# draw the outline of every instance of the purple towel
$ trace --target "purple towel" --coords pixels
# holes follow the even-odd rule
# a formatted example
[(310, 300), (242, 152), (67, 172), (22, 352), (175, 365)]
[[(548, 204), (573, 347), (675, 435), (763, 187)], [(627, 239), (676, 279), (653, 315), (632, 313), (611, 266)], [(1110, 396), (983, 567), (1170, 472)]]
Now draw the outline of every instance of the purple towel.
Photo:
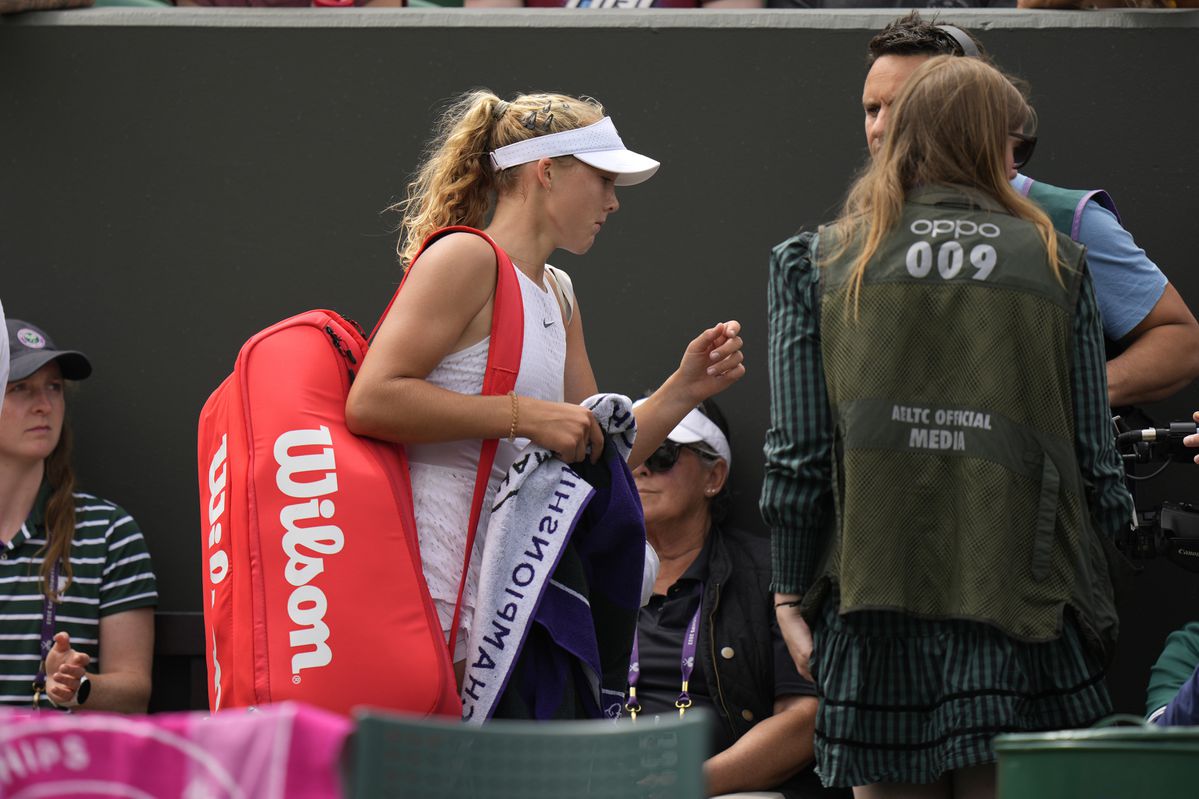
[(463, 686), (464, 719), (478, 723), (493, 717), (548, 718), (601, 717), (605, 707), (623, 696), (624, 681), (640, 598), (645, 552), (644, 524), (637, 489), (625, 462), (636, 433), (629, 398), (618, 395), (598, 395), (586, 401), (605, 432), (606, 444), (600, 463), (567, 465), (543, 450), (529, 449), (512, 467), (499, 489), (487, 533)]

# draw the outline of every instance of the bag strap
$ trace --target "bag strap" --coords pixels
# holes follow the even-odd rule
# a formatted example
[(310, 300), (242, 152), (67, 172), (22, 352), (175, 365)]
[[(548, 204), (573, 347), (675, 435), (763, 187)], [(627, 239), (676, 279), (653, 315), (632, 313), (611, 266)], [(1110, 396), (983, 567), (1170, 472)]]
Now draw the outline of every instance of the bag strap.
[[(48, 593), (44, 600), (39, 650), (40, 658), (39, 668), (32, 684), (33, 690), (33, 710), (40, 710), (40, 700), (43, 695), (49, 699), (45, 686), (47, 676), (46, 667), (46, 659), (54, 644), (56, 612), (56, 602)], [(52, 567), (48, 589), (56, 594), (59, 590), (60, 561), (56, 561)]]
[[(427, 237), (406, 271), (404, 277), (368, 340), (373, 339), (422, 253), (438, 239), (453, 232), (467, 232), (483, 238), (492, 248), (496, 255), (497, 273), (488, 355), (481, 394), (485, 396), (505, 395), (514, 389), (519, 370), (523, 345), (523, 300), (515, 268), (507, 254), (485, 232), (466, 226), (450, 226), (439, 230)], [(455, 647), (465, 586), (483, 503), (498, 446), (498, 439), (486, 439), (482, 444), (468, 524), (463, 567), (448, 644), (451, 658)]]
[(575, 295), (571, 279), (565, 271), (546, 263), (545, 269), (550, 275), (553, 289), (565, 311), (565, 324), (569, 326), (573, 318), (575, 302)]

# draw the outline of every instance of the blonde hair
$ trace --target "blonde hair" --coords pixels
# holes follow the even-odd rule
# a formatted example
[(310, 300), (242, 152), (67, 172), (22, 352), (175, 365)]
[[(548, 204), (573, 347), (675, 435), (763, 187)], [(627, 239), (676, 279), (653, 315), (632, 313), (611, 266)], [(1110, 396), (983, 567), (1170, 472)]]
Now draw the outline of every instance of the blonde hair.
[(438, 229), (450, 225), (484, 226), (492, 209), (496, 196), (515, 182), (515, 167), (497, 173), (491, 165), (490, 153), (497, 148), (537, 136), (583, 127), (599, 121), (605, 116), (602, 105), (593, 99), (550, 93), (523, 94), (510, 101), (504, 101), (489, 90), (481, 89), (466, 93), (452, 102), (443, 114), (415, 179), (408, 185), (406, 199), (388, 209), (402, 213), (401, 236), (396, 249), (403, 266), (410, 264), (426, 237)]
[(856, 314), (864, 270), (888, 234), (898, 225), (907, 193), (918, 186), (952, 184), (977, 189), (999, 202), (1008, 212), (1035, 225), (1046, 248), (1048, 263), (1059, 283), (1062, 279), (1055, 230), (1046, 213), (1011, 187), (1007, 174), (1006, 147), (1009, 133), (1030, 129), (1036, 117), (1020, 91), (1001, 72), (977, 59), (937, 55), (913, 72), (898, 96), (882, 149), (852, 186), (837, 224), (837, 234), (828, 251), (830, 259), (843, 256), (860, 241), (861, 245), (850, 270), (850, 299)]

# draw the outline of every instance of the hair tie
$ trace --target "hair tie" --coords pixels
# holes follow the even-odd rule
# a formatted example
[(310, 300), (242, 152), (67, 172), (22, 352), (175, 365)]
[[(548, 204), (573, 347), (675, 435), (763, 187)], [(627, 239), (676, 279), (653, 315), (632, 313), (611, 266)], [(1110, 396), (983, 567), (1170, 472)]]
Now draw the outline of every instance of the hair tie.
[(497, 121), (505, 115), (511, 104), (507, 101), (499, 100), (494, 107), (492, 111), (492, 118)]

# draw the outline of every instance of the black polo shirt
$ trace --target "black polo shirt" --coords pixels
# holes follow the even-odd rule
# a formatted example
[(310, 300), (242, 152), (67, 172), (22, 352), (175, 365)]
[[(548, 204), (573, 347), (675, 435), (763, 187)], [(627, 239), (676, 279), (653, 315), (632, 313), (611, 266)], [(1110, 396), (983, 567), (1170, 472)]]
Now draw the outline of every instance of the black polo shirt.
[[(677, 714), (676, 702), (681, 690), (681, 659), (684, 636), (700, 602), (703, 584), (708, 580), (711, 537), (686, 572), (667, 590), (667, 595), (654, 594), (647, 605), (640, 610), (638, 622), (638, 639), (640, 666), (637, 694), (644, 714)], [(798, 695), (815, 695), (815, 687), (797, 672), (773, 618), (771, 624), (774, 659), (774, 696)], [(714, 702), (708, 691), (706, 671), (710, 668), (708, 642), (697, 641), (696, 661), (689, 681), (688, 690), (694, 707), (706, 707), (715, 715)], [(713, 752), (723, 751), (735, 742), (725, 724), (714, 724)]]

